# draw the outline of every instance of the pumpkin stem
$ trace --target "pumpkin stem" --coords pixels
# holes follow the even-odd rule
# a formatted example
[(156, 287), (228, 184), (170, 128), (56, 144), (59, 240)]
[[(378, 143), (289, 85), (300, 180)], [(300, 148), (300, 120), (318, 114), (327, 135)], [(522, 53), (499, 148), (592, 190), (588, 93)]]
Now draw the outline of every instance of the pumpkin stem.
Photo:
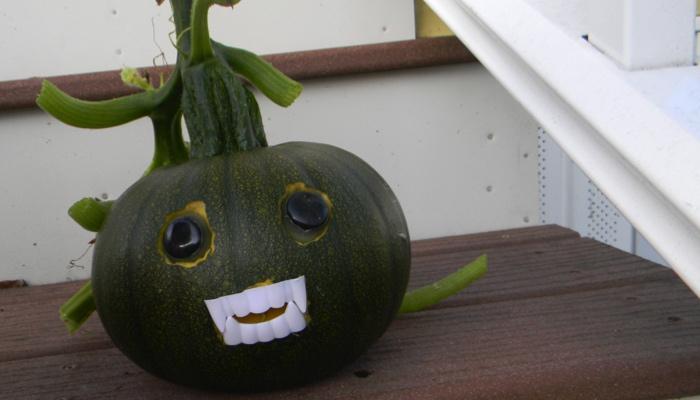
[[(173, 13), (173, 21), (175, 25), (177, 43), (177, 47), (180, 53), (184, 53), (186, 54), (190, 52), (190, 41), (191, 35), (187, 33), (190, 28), (193, 0), (170, 0), (171, 6)], [(181, 55), (182, 54), (178, 54), (178, 61)]]
[(301, 93), (301, 85), (287, 77), (257, 55), (243, 50), (228, 47), (212, 41), (209, 34), (208, 21), (209, 8), (214, 5), (233, 6), (240, 0), (171, 0), (178, 37), (188, 38), (183, 44), (183, 50), (178, 57), (178, 64), (182, 81), (182, 111), (191, 141), (191, 157), (196, 159), (249, 150), (268, 146), (257, 100), (240, 78), (240, 74), (258, 88), (275, 103), (284, 106), (290, 105)]
[(192, 49), (189, 62), (195, 64), (199, 63), (214, 56), (214, 52), (209, 34), (208, 23), (208, 12), (210, 7), (215, 4), (232, 7), (241, 0), (194, 0), (191, 10), (191, 40)]
[[(192, 3), (191, 14), (190, 57), (186, 61), (181, 57), (177, 62), (181, 64), (182, 92), (182, 109), (191, 141), (191, 158), (205, 158), (267, 146), (265, 135), (258, 105), (253, 95), (246, 87), (227, 62), (214, 53), (207, 25), (208, 21), (208, 10), (213, 4), (224, 5), (237, 4), (237, 0), (196, 0)], [(182, 2), (180, 6), (185, 6), (187, 2)]]
[(43, 80), (41, 91), (36, 101), (39, 107), (65, 124), (82, 128), (98, 129), (118, 126), (148, 115), (164, 98), (164, 91), (158, 90), (138, 93), (131, 95), (103, 101), (88, 101), (77, 99), (62, 91), (48, 80)]
[(147, 175), (159, 167), (183, 163), (189, 159), (189, 153), (182, 136), (181, 123), (182, 113), (179, 108), (170, 113), (165, 113), (161, 114), (157, 113), (152, 114), (151, 118), (154, 130), (155, 149), (152, 161), (143, 175)]
[(87, 230), (93, 232), (98, 232), (101, 228), (111, 208), (113, 201), (101, 201), (94, 198), (86, 197), (76, 202), (69, 208), (68, 213), (70, 217), (82, 227)]
[(63, 321), (71, 334), (78, 330), (96, 309), (96, 307), (92, 291), (91, 281), (89, 281), (80, 289), (67, 301), (59, 309), (60, 317)]
[(214, 0), (194, 0), (192, 7), (192, 17), (190, 37), (191, 35), (192, 50), (190, 54), (189, 62), (193, 64), (200, 63), (205, 60), (213, 57), (213, 50), (209, 34), (208, 23), (208, 16), (209, 8), (214, 4)]
[(301, 84), (287, 76), (261, 57), (249, 51), (237, 48), (226, 46), (220, 43), (213, 41), (213, 46), (215, 53), (228, 63), (234, 72), (241, 75), (256, 87), (273, 102), (282, 107), (287, 107), (292, 104), (301, 93), (303, 88)]
[(405, 313), (421, 311), (438, 303), (462, 290), (481, 277), (487, 272), (487, 255), (484, 254), (457, 271), (435, 282), (412, 291), (406, 294), (399, 310), (399, 313)]
[(143, 175), (147, 175), (157, 168), (163, 166), (174, 165), (186, 162), (189, 158), (189, 152), (183, 140), (181, 127), (182, 113), (180, 104), (182, 85), (179, 72), (179, 67), (177, 65), (172, 77), (177, 88), (178, 95), (170, 97), (152, 112), (149, 116), (152, 122), (154, 130), (155, 148), (152, 162)]
[(153, 120), (155, 140), (155, 148), (153, 160), (145, 174), (160, 166), (176, 164), (186, 161), (189, 157), (182, 138), (180, 102), (182, 89), (182, 81), (177, 67), (167, 81), (156, 89), (133, 69), (127, 69), (121, 72), (125, 84), (142, 88), (143, 92), (104, 101), (88, 101), (77, 99), (63, 92), (50, 82), (45, 80), (36, 103), (44, 110), (66, 124), (83, 128), (99, 129), (120, 125), (148, 115)]

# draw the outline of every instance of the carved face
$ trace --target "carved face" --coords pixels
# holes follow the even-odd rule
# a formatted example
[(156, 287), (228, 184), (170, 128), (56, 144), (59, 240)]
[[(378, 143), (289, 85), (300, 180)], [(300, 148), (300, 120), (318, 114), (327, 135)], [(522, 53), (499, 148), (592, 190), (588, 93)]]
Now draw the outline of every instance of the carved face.
[(194, 161), (176, 167), (162, 168), (136, 183), (116, 202), (97, 240), (93, 268), (93, 288), (98, 311), (108, 333), (120, 349), (143, 368), (173, 381), (205, 387), (235, 390), (257, 390), (299, 384), (333, 372), (358, 356), (382, 334), (395, 315), (405, 291), (410, 263), (409, 238), (403, 214), (391, 190), (376, 172), (354, 155), (331, 146), (307, 143), (289, 143), (273, 147)]
[[(203, 300), (222, 341), (227, 345), (266, 343), (275, 339), (281, 339), (304, 330), (311, 318), (307, 311), (307, 299), (305, 275), (275, 283), (272, 278), (256, 283), (243, 291)], [(188, 204), (182, 209), (167, 215), (157, 242), (158, 250), (166, 263), (186, 268), (194, 268), (201, 264), (214, 253), (216, 237), (208, 220), (205, 202), (195, 201)], [(288, 185), (280, 202), (280, 217), (291, 238), (301, 246), (305, 246), (322, 238), (328, 229), (332, 214), (332, 203), (327, 194), (309, 187), (303, 181)]]

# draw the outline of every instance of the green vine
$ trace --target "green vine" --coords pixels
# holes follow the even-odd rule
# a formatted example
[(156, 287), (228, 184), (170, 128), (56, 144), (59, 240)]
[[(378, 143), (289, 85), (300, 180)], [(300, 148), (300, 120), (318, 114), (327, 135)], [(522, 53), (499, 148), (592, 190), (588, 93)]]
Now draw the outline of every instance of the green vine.
[(111, 208), (113, 201), (103, 201), (93, 198), (84, 198), (74, 203), (69, 209), (68, 213), (71, 218), (82, 227), (87, 230), (93, 232), (98, 232), (101, 228)]
[(61, 319), (63, 320), (71, 334), (78, 330), (87, 320), (96, 309), (94, 298), (92, 294), (92, 286), (90, 281), (89, 281), (65, 303), (61, 306), (59, 311)]
[(487, 271), (487, 255), (481, 255), (480, 257), (453, 273), (433, 283), (407, 293), (404, 298), (399, 311), (401, 313), (410, 313), (424, 310), (459, 292), (484, 275)]
[(230, 47), (221, 44), (213, 41), (213, 48), (215, 53), (220, 57), (237, 73), (244, 77), (263, 93), (268, 98), (279, 106), (286, 107), (290, 106), (302, 92), (303, 88), (299, 82), (293, 80), (287, 76), (261, 57), (253, 53), (246, 50)]

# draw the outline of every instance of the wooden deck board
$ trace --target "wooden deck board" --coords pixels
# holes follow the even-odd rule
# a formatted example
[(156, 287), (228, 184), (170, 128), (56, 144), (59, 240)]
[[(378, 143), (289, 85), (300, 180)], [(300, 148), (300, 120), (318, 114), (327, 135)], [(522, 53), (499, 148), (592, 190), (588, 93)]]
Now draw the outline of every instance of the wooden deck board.
[[(0, 324), (6, 332), (0, 343), (0, 361), (28, 358), (64, 352), (109, 347), (110, 342), (103, 332), (99, 322), (91, 321), (73, 337), (66, 334), (65, 328), (58, 318), (58, 309), (84, 282), (66, 283), (0, 291)], [(578, 237), (573, 231), (557, 227), (549, 227), (523, 231), (491, 232), (478, 235), (452, 237), (441, 240), (430, 240), (415, 242), (412, 286), (427, 284), (451, 272), (486, 251), (490, 252), (492, 271), (484, 287), (486, 299), (479, 300), (480, 290), (466, 292), (447, 301), (438, 307), (448, 307), (468, 302), (488, 301), (488, 297), (499, 298), (505, 295), (503, 289), (493, 288), (492, 281), (498, 286), (499, 277), (508, 276), (508, 270), (517, 267), (512, 258), (524, 260), (522, 255), (528, 252), (524, 247), (535, 241), (546, 240), (546, 246), (551, 246), (554, 242)], [(559, 282), (547, 278), (548, 272), (539, 268), (541, 284), (537, 288), (547, 287), (551, 290), (558, 290)], [(516, 284), (512, 286), (513, 297), (521, 297), (517, 290), (531, 290)], [(546, 249), (541, 251), (534, 249), (535, 257), (550, 256)], [(31, 326), (43, 326), (41, 330), (24, 329)], [(542, 260), (533, 263), (541, 264)]]
[[(293, 390), (256, 395), (262, 398), (373, 398), (396, 399), (412, 398), (651, 399), (664, 399), (700, 394), (700, 302), (670, 270), (587, 239), (580, 239), (565, 229), (551, 227), (550, 236), (537, 227), (537, 240), (527, 240), (528, 229), (416, 242), (412, 283), (426, 282), (486, 251), (491, 259), (489, 275), (465, 292), (432, 310), (398, 317), (384, 336), (364, 356), (336, 375), (324, 381)], [(164, 382), (141, 370), (112, 347), (97, 318), (93, 318), (83, 332), (70, 338), (56, 317), (56, 307), (79, 286), (77, 282), (55, 286), (0, 290), (0, 398), (23, 399), (48, 398), (132, 398), (136, 399), (239, 398), (233, 395), (206, 393)], [(510, 243), (497, 237), (510, 234), (518, 239)], [(355, 371), (370, 371), (368, 378), (356, 377)]]

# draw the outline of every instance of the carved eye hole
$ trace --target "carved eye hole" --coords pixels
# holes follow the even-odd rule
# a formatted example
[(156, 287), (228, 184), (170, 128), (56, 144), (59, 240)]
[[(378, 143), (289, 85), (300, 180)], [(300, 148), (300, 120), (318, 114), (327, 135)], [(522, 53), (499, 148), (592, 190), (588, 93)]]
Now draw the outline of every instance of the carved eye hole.
[(329, 215), (329, 210), (328, 206), (323, 198), (320, 194), (313, 192), (299, 191), (289, 196), (286, 203), (286, 213), (290, 220), (297, 226), (305, 231), (308, 231), (322, 226), (328, 221)]
[(203, 243), (202, 230), (198, 222), (193, 217), (179, 217), (170, 222), (163, 235), (163, 247), (170, 257), (180, 260), (187, 259), (194, 255), (201, 247)]
[(303, 182), (298, 182), (287, 186), (285, 193), (280, 204), (284, 224), (294, 240), (301, 245), (305, 245), (318, 240), (324, 236), (328, 230), (333, 214), (333, 207), (330, 199), (328, 195), (316, 189), (306, 186)]
[(164, 260), (167, 264), (188, 268), (196, 267), (206, 260), (214, 250), (215, 235), (208, 221), (204, 201), (194, 201), (187, 204), (183, 209), (175, 211), (167, 215), (160, 231), (157, 244), (159, 253), (163, 256)]

